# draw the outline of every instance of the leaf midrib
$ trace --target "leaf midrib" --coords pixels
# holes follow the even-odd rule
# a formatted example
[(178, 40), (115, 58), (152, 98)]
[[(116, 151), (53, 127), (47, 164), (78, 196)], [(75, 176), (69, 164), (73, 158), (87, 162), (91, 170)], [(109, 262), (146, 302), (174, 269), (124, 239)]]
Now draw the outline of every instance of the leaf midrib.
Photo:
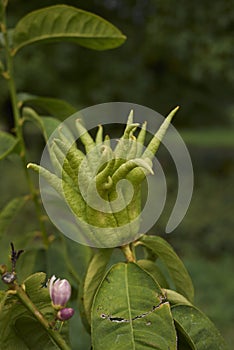
[(95, 34), (96, 35), (79, 34), (78, 36), (75, 32), (73, 33), (65, 34), (61, 33), (54, 35), (42, 35), (34, 38), (30, 40), (24, 41), (20, 44), (19, 44), (12, 48), (12, 53), (13, 55), (21, 49), (22, 47), (45, 40), (49, 41), (53, 41), (55, 39), (60, 39), (62, 40), (68, 38), (72, 41), (79, 41), (79, 39), (84, 39), (91, 40), (89, 39), (102, 40), (115, 40), (117, 39), (122, 40), (126, 39), (124, 35), (109, 36), (99, 35), (99, 36)]
[(137, 349), (135, 347), (134, 337), (134, 333), (132, 321), (131, 309), (129, 293), (128, 275), (127, 267), (127, 263), (125, 266), (125, 277), (126, 293), (127, 301), (129, 316), (129, 323), (131, 331), (131, 336), (132, 346), (133, 344), (132, 348), (133, 350)]

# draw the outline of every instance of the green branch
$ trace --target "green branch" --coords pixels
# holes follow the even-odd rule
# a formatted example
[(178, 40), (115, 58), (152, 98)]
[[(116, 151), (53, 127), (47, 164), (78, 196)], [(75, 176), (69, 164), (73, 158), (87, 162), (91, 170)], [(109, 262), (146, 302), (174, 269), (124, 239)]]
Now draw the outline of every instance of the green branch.
[(42, 314), (36, 307), (30, 299), (24, 290), (21, 286), (15, 283), (14, 285), (14, 289), (16, 293), (17, 296), (24, 305), (34, 316), (43, 327), (53, 340), (58, 347), (62, 350), (70, 350), (70, 348), (66, 343), (62, 337), (59, 332), (54, 331), (51, 327), (50, 323), (46, 320)]
[(26, 179), (35, 207), (38, 220), (40, 224), (40, 228), (42, 235), (44, 246), (48, 247), (49, 242), (42, 213), (41, 206), (39, 202), (37, 191), (30, 176), (29, 172), (27, 168), (26, 149), (24, 140), (22, 126), (23, 128), (23, 120), (20, 115), (20, 112), (18, 106), (16, 90), (14, 79), (14, 75), (13, 58), (11, 54), (11, 50), (9, 42), (8, 34), (7, 30), (6, 19), (5, 7), (4, 6), (2, 18), (1, 29), (3, 34), (5, 43), (5, 54), (7, 70), (3, 76), (7, 81), (9, 89), (12, 107), (13, 111), (14, 123), (16, 136), (19, 142), (20, 151), (20, 155)]

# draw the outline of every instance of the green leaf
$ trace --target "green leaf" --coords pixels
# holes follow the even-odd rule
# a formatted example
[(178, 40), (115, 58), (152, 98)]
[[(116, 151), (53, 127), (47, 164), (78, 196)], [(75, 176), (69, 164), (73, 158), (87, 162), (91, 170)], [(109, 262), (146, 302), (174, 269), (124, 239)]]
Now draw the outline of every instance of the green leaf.
[(94, 14), (66, 5), (56, 5), (31, 12), (19, 21), (15, 28), (13, 39), (13, 54), (15, 54), (18, 50), (27, 45), (38, 42), (69, 41), (91, 49), (100, 50), (112, 49), (121, 45), (125, 41), (125, 37), (115, 26), (98, 16)]
[(164, 276), (159, 268), (155, 263), (151, 261), (146, 259), (141, 259), (143, 260), (138, 260), (137, 263), (140, 267), (150, 274), (160, 286), (161, 287), (167, 288), (168, 286), (168, 284)]
[(16, 97), (18, 97), (18, 101), (24, 106), (28, 106), (32, 108), (37, 108), (42, 111), (42, 113), (47, 115), (48, 114), (60, 120), (63, 120), (73, 114), (78, 110), (75, 108), (67, 102), (63, 100), (55, 98), (42, 97), (29, 94), (25, 93), (21, 93)]
[(6, 231), (13, 220), (14, 218), (18, 213), (26, 202), (28, 198), (29, 197), (17, 197), (12, 200), (1, 210), (0, 215), (0, 239), (5, 232)]
[(184, 296), (178, 293), (173, 290), (167, 289), (163, 289), (164, 292), (168, 301), (173, 305), (176, 304), (181, 304), (192, 305)]
[(54, 345), (51, 341), (49, 336), (45, 331), (43, 328), (33, 317), (29, 316), (23, 316), (15, 320), (14, 329), (16, 333), (23, 341), (25, 345), (25, 349), (42, 350), (40, 349), (47, 350), (56, 350), (55, 346)]
[(0, 290), (0, 316), (1, 314), (5, 304), (5, 302), (7, 298), (8, 297), (6, 292), (2, 290)]
[[(46, 332), (32, 315), (19, 300), (16, 295), (10, 294), (5, 301), (0, 314), (0, 325), (1, 323), (0, 331), (1, 347), (4, 349), (15, 349), (19, 350), (38, 349), (40, 344), (46, 345), (45, 350), (56, 349), (56, 347)], [(51, 322), (54, 316), (54, 311), (51, 304), (48, 288), (43, 288), (46, 280), (46, 275), (43, 273), (37, 273), (27, 278), (24, 282), (25, 290), (30, 299), (44, 316)], [(62, 328), (62, 336), (67, 339), (68, 337), (68, 329), (66, 325)], [(40, 343), (38, 342), (40, 338)]]
[(177, 327), (177, 339), (178, 349), (181, 350), (196, 350), (193, 343), (190, 338), (186, 337), (184, 333)]
[(45, 140), (47, 142), (50, 137), (52, 134), (58, 127), (61, 123), (63, 125), (61, 131), (61, 132), (65, 138), (66, 136), (69, 140), (73, 140), (74, 138), (70, 130), (59, 120), (53, 117), (48, 117), (39, 115), (36, 111), (29, 107), (24, 107), (23, 110), (23, 116), (25, 120), (27, 120), (31, 121), (41, 130)]
[(3, 131), (0, 131), (0, 160), (1, 160), (5, 158), (10, 154), (13, 153), (18, 142), (18, 141), (15, 137), (8, 133)]
[(193, 345), (193, 349), (198, 350), (227, 350), (227, 346), (224, 341), (222, 337), (214, 325), (203, 313), (193, 306), (183, 305), (176, 305), (172, 307), (172, 314), (175, 321), (177, 327), (189, 341)]
[(31, 121), (42, 131), (45, 141), (49, 141), (48, 140), (51, 135), (60, 124), (61, 122), (55, 118), (51, 117), (42, 117), (38, 114), (31, 108), (30, 107), (27, 107), (23, 108), (23, 118), (24, 116), (25, 120), (29, 120)]
[[(91, 350), (91, 339), (90, 335), (86, 330), (82, 322), (81, 318), (80, 309), (79, 312), (75, 312), (74, 316), (69, 320), (70, 335), (71, 347), (72, 350)], [(69, 304), (74, 310), (78, 310), (78, 305), (77, 300), (73, 300)]]
[(144, 235), (139, 241), (139, 245), (140, 244), (153, 251), (161, 260), (166, 266), (178, 292), (186, 297), (189, 301), (193, 302), (194, 294), (194, 290), (192, 282), (190, 277), (182, 261), (177, 255), (173, 249), (165, 240), (160, 237), (156, 236), (148, 236)]
[(112, 249), (100, 249), (93, 257), (88, 267), (88, 269), (84, 280), (83, 293), (83, 300), (85, 315), (90, 325), (91, 323), (91, 310), (94, 296), (105, 274), (106, 267), (109, 261), (112, 251)]
[(40, 271), (46, 271), (46, 255), (47, 251), (41, 247), (41, 242), (39, 241), (40, 242), (35, 241), (34, 246), (35, 247), (29, 248), (25, 248), (23, 245), (24, 251), (24, 252), (17, 263), (17, 275), (18, 279), (20, 282), (33, 273)]
[[(59, 235), (56, 239), (52, 241), (47, 250), (47, 255), (46, 259), (47, 263), (47, 273), (50, 278), (53, 275), (60, 276), (60, 278), (64, 278), (68, 279), (72, 286), (74, 290), (77, 290), (81, 282), (83, 276), (87, 268), (89, 259), (91, 258), (91, 248), (87, 246), (83, 246), (75, 242), (68, 239), (61, 235)], [(79, 261), (79, 264), (76, 263)]]
[[(84, 275), (87, 270), (88, 266), (93, 254), (93, 252), (92, 248), (86, 245), (83, 245), (76, 242), (63, 236), (62, 238), (65, 242), (66, 250), (66, 262), (68, 266), (70, 273), (74, 276), (76, 276), (76, 280), (81, 281)], [(79, 264), (76, 263), (79, 262)]]
[(137, 265), (133, 263), (118, 263), (112, 267), (106, 275), (96, 294), (92, 310), (92, 344), (94, 350), (105, 349), (111, 350), (114, 349), (128, 350), (135, 349), (141, 349), (176, 350), (176, 334), (168, 301), (164, 302), (161, 290), (155, 282), (153, 278)]

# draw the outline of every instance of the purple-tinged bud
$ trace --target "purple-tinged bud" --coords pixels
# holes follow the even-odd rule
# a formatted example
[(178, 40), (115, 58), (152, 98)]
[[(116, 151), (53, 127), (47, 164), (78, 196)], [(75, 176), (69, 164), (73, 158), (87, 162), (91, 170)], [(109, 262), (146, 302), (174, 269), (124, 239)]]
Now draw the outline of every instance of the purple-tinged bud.
[(64, 308), (60, 310), (59, 310), (57, 314), (57, 319), (59, 319), (61, 321), (65, 321), (71, 318), (74, 314), (74, 309), (72, 308)]
[(49, 281), (49, 291), (52, 302), (54, 307), (59, 309), (60, 308), (64, 307), (68, 301), (71, 295), (71, 288), (70, 283), (65, 279), (61, 279), (63, 280), (58, 279), (53, 275)]

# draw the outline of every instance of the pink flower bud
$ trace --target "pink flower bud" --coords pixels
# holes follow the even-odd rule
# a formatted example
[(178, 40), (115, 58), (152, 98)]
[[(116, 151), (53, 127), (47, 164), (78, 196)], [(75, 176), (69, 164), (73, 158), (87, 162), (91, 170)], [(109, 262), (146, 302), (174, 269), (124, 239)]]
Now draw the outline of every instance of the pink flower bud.
[(55, 278), (57, 277), (53, 275), (49, 281), (49, 291), (52, 302), (55, 308), (57, 307), (58, 308), (64, 307), (68, 301), (71, 295), (71, 287), (69, 283), (66, 279), (62, 279), (62, 280)]
[(70, 308), (64, 308), (60, 310), (59, 310), (57, 314), (57, 318), (61, 321), (65, 321), (69, 319), (73, 316), (74, 312), (74, 309)]

